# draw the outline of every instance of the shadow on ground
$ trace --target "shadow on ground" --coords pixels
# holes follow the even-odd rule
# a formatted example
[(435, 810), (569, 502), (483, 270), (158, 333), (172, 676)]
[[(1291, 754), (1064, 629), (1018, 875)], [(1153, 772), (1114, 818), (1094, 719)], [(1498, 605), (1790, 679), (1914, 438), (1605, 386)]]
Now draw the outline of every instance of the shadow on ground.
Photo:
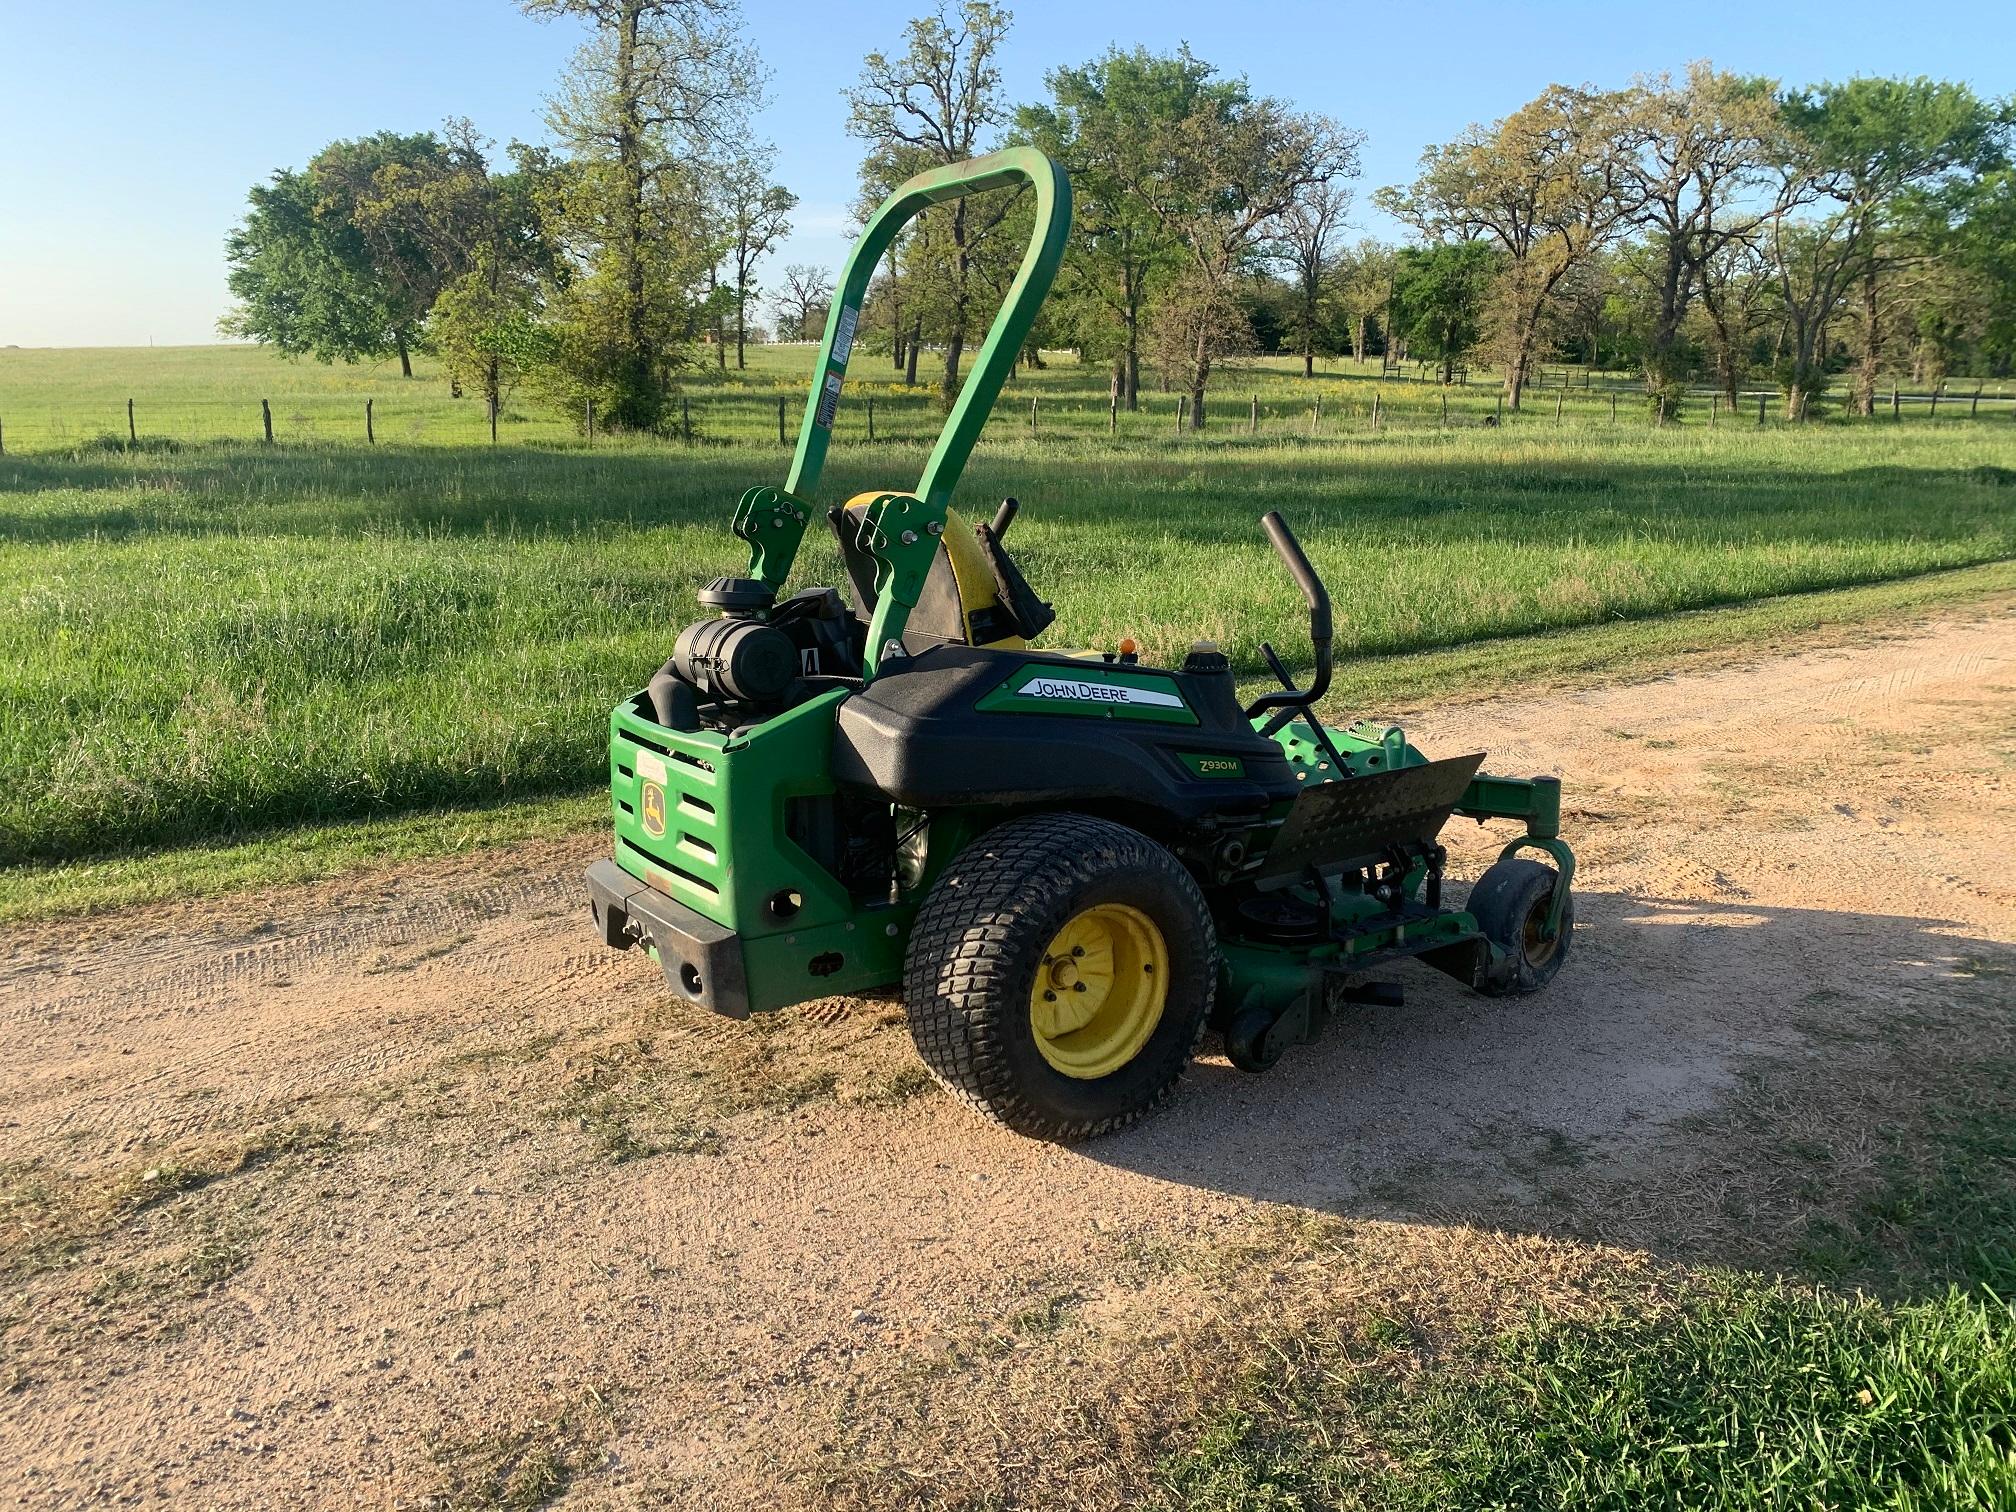
[(2016, 949), (1933, 919), (1579, 893), (1575, 956), (1551, 988), (1531, 999), (1485, 1000), (1410, 962), (1389, 973), (1408, 993), (1404, 1008), (1336, 1007), (1323, 1037), (1256, 1078), (1208, 1054), (1174, 1109), (1136, 1130), (1084, 1147), (1086, 1158), (1167, 1180), (1336, 1215), (1481, 1224), (1638, 1248), (1690, 1263), (1776, 1266), (1812, 1279), (1861, 1282), (1892, 1290), (1989, 1279), (2007, 1265), (1984, 1256), (1934, 1254), (1954, 1241), (1927, 1206), (1960, 1159), (1982, 1188), (1970, 1194), (2016, 1224), (2016, 1062), (2007, 1045)]

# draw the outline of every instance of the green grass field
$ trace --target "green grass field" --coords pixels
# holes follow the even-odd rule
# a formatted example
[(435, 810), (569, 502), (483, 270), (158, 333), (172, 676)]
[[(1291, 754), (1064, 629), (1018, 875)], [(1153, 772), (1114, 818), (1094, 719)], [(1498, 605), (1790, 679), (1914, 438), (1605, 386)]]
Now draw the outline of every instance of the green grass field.
[[(591, 790), (601, 780), (605, 710), (664, 658), (701, 582), (741, 563), (725, 517), (744, 486), (783, 478), (772, 399), (768, 443), (584, 445), (553, 420), (547, 443), (510, 445), (192, 443), (169, 451), (98, 444), (8, 455), (0, 465), (0, 559), (11, 591), (0, 607), (9, 738), (0, 752), (0, 864), (47, 863), (264, 829)], [(1344, 656), (1385, 656), (1886, 580), (2016, 558), (2016, 424), (1670, 428), (1534, 417), (1503, 428), (1410, 426), (1309, 436), (1223, 424), (1196, 439), (1158, 426), (1107, 438), (1097, 377), (1058, 363), (1040, 375), (1039, 433), (1027, 434), (1027, 388), (1011, 391), (962, 488), (981, 508), (1012, 492), (1028, 506), (1015, 540), (1027, 572), (1060, 609), (1055, 644), (1109, 644), (1132, 633), (1154, 658), (1212, 637), (1255, 677), (1261, 639), (1300, 652), (1300, 602), (1255, 525), (1263, 509), (1282, 509), (1308, 544), (1338, 603)], [(76, 410), (121, 386), (224, 392), (260, 363), (264, 389), (301, 384), (300, 404), (351, 402), (361, 375), (225, 348), (154, 353), (0, 353), (0, 413), (20, 395), (18, 369), (46, 367), (43, 397)], [(826, 478), (829, 497), (913, 480), (928, 432), (928, 396), (910, 394), (915, 437), (837, 446)], [(726, 387), (781, 393), (802, 351), (764, 353), (765, 373)], [(1225, 384), (1301, 394), (1297, 376), (1269, 368)], [(416, 381), (444, 431), (474, 409)], [(833, 580), (835, 555), (823, 539), (807, 552), (800, 581)], [(705, 381), (694, 384), (696, 408), (727, 401)]]
[[(0, 354), (0, 667), (0, 922), (327, 875), (350, 868), (576, 832), (602, 822), (605, 711), (664, 658), (703, 580), (741, 565), (726, 513), (747, 484), (783, 481), (775, 400), (796, 408), (804, 351), (764, 352), (751, 375), (692, 384), (697, 440), (586, 444), (564, 420), (514, 404), (493, 451), (479, 408), (441, 385), (224, 349)], [(1337, 370), (1310, 386), (1278, 364), (1226, 375), (1222, 416), (1202, 438), (1177, 434), (1163, 396), (1109, 438), (1099, 377), (1061, 364), (1012, 386), (966, 480), (972, 506), (1018, 495), (1017, 555), (1060, 612), (1057, 645), (1140, 637), (1154, 658), (1215, 637), (1255, 681), (1262, 638), (1305, 656), (1300, 602), (1255, 525), (1265, 508), (1287, 513), (1333, 588), (1343, 655), (1333, 713), (1657, 667), (1683, 651), (1746, 655), (1782, 637), (2016, 589), (2016, 426), (2007, 417), (1809, 425), (1612, 422), (1601, 390), (1488, 429), (1489, 389), (1459, 391), (1444, 430), (1438, 390)], [(1218, 1384), (1220, 1412), (1159, 1468), (1167, 1506), (1237, 1512), (1313, 1507), (1998, 1506), (2016, 1499), (2016, 1328), (2004, 1303), (2016, 1233), (2016, 1080), (2005, 1059), (1971, 1068), (1898, 1139), (1931, 1154), (1936, 1174), (1875, 1195), (1856, 1270), (1874, 1296), (1780, 1278), (1671, 1269), (1644, 1295), (1593, 1317), (1538, 1317), (1427, 1351), (1404, 1316), (1261, 1339), (1254, 1373)], [(865, 406), (845, 411), (826, 496), (912, 481), (934, 428), (932, 399), (873, 378), (879, 440), (867, 443)], [(835, 554), (819, 540), (800, 581), (832, 580)], [(258, 444), (258, 398), (272, 399), (279, 445)], [(378, 445), (362, 444), (363, 397), (378, 400)], [(121, 444), (130, 392), (143, 445)], [(1264, 409), (1258, 435), (1245, 433), (1247, 394)]]

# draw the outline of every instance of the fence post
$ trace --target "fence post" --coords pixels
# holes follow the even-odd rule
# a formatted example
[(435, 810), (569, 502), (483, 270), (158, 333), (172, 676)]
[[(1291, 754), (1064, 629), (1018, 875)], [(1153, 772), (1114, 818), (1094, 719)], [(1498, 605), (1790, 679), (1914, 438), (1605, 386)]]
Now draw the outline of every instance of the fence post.
[(585, 409), (585, 432), (587, 445), (592, 447), (594, 440), (594, 421), (595, 415), (593, 398), (584, 401)]
[(1940, 399), (1943, 386), (1943, 380), (1936, 385), (1930, 397), (1930, 406), (1928, 418), (1936, 420), (1937, 407)]
[(1036, 396), (1032, 395), (1030, 401), (1030, 429), (1033, 438), (1038, 432), (1038, 401)]
[(1563, 402), (1565, 398), (1565, 382), (1562, 391), (1557, 394), (1554, 419), (1558, 422), (1562, 419)]
[(130, 397), (126, 402), (126, 408), (129, 430), (129, 445), (137, 445), (137, 431), (135, 423), (134, 406), (134, 400)]
[(777, 399), (778, 419), (778, 440), (780, 445), (786, 444), (786, 398), (780, 394)]
[(1760, 393), (1758, 400), (1758, 406), (1757, 425), (1761, 427), (1765, 424), (1766, 395)]
[(1711, 394), (1711, 406), (1709, 427), (1712, 431), (1716, 427), (1719, 411), (1719, 394)]
[(1109, 436), (1117, 435), (1118, 394), (1109, 394)]
[(1502, 390), (1495, 396), (1494, 411), (1494, 424), (1502, 424), (1504, 408), (1504, 398)]
[(499, 406), (495, 395), (486, 395), (486, 406), (491, 442), (493, 446), (497, 443), (498, 429), (498, 412)]
[(1893, 386), (1890, 405), (1893, 421), (1901, 419), (1899, 390)]
[(4, 457), (5, 453), (4, 440), (4, 422), (0, 422), (0, 457)]
[(1970, 405), (1970, 419), (1978, 418), (1978, 407), (1981, 395), (1981, 389), (1978, 385)]
[(871, 393), (866, 399), (866, 407), (867, 439), (872, 444), (875, 440), (874, 413), (874, 398)]
[(1438, 423), (1440, 428), (1446, 428), (1447, 424), (1448, 407), (1446, 390), (1440, 396), (1440, 414)]
[(1249, 407), (1249, 435), (1257, 435), (1258, 406), (1257, 393), (1250, 396)]
[(1656, 420), (1656, 424), (1661, 427), (1665, 426), (1667, 411), (1667, 396), (1662, 392), (1658, 397)]
[(690, 413), (690, 399), (682, 395), (681, 406), (683, 439), (689, 443), (693, 440), (693, 432)]
[(1375, 387), (1371, 416), (1371, 429), (1376, 432), (1379, 428), (1382, 410), (1382, 403), (1380, 390)]
[(1176, 433), (1180, 436), (1183, 426), (1184, 419), (1187, 408), (1188, 400), (1186, 395), (1179, 395), (1178, 402), (1174, 412)]
[(1320, 426), (1321, 412), (1321, 396), (1319, 392), (1314, 398), (1312, 409), (1312, 419), (1310, 433), (1312, 437), (1317, 434)]
[(1617, 408), (1617, 396), (1614, 391), (1609, 395), (1610, 411), (1610, 422), (1613, 426), (1616, 422)]
[(269, 401), (262, 399), (261, 404), (264, 439), (267, 444), (273, 443), (273, 433), (272, 420)]
[(374, 400), (367, 398), (365, 409), (367, 444), (375, 444), (375, 435), (373, 409)]

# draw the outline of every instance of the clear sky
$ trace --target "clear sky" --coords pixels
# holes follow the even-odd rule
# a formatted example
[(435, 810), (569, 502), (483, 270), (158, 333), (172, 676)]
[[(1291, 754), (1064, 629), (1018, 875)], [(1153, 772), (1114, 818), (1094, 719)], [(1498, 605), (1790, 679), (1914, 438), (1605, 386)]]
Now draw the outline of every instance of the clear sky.
[[(209, 342), (228, 302), (221, 247), (251, 184), (278, 166), (299, 166), (328, 140), (384, 129), (421, 130), (462, 114), (499, 142), (542, 139), (543, 102), (579, 37), (568, 24), (529, 21), (507, 0), (180, 0), (99, 0), (88, 7), (41, 0), (0, 0), (0, 347)], [(1621, 84), (1639, 72), (1680, 69), (1691, 57), (1801, 83), (1877, 72), (1963, 79), (1988, 95), (2016, 93), (2016, 6), (2005, 0), (1775, 0), (1678, 6), (1638, 0), (1551, 4), (1157, 0), (1136, 6), (1080, 0), (1022, 0), (1002, 65), (1011, 99), (1036, 98), (1048, 67), (1091, 59), (1111, 44), (1169, 49), (1184, 41), (1222, 70), (1368, 133), (1360, 191), (1407, 178), (1423, 146), (1514, 108), (1550, 82)], [(843, 91), (870, 47), (894, 47), (922, 0), (744, 0), (749, 28), (774, 76), (763, 126), (780, 147), (779, 178), (802, 198), (794, 235), (777, 260), (838, 264), (845, 251), (858, 145), (845, 136)], [(1390, 235), (1395, 230), (1363, 206), (1359, 229)]]

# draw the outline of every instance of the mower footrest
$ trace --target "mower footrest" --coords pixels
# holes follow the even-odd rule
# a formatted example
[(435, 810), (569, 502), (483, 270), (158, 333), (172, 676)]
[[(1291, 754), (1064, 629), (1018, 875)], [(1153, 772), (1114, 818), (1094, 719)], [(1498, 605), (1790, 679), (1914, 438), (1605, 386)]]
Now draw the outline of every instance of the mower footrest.
[(642, 882), (609, 859), (592, 864), (586, 875), (592, 911), (606, 943), (619, 949), (640, 943), (655, 951), (670, 988), (681, 997), (729, 1017), (747, 1018), (750, 1008), (740, 936)]

